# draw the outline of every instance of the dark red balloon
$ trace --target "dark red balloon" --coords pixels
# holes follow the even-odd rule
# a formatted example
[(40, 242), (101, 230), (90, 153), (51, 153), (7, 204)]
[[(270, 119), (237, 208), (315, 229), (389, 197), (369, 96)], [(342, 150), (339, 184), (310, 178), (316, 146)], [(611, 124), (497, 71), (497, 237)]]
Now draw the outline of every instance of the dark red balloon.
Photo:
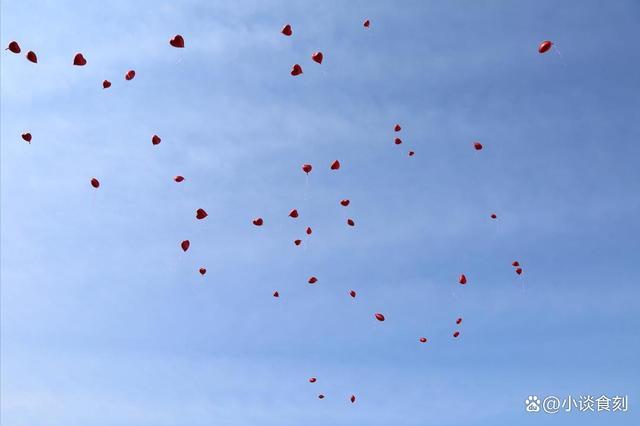
[(497, 217), (497, 216), (494, 212), (493, 215), (492, 213), (490, 217), (493, 219), (496, 219)]
[(401, 126), (398, 124), (396, 124), (394, 128), (394, 131), (397, 132), (401, 131)]
[(190, 245), (190, 241), (189, 240), (185, 240), (181, 242), (181, 247), (184, 252), (185, 252), (189, 249)]
[(363, 25), (365, 28), (369, 28), (370, 26), (370, 20), (368, 19), (364, 21)]
[(514, 261), (513, 263), (512, 261), (512, 266), (516, 267), (520, 266), (519, 262), (518, 261)]
[(312, 378), (309, 378), (309, 381), (310, 383), (314, 383), (318, 380), (314, 377), (310, 377)]
[(467, 283), (467, 279), (465, 275), (463, 274), (462, 274), (459, 279), (459, 283), (463, 285), (465, 285)]
[(381, 321), (385, 321), (385, 318), (383, 314), (379, 313), (375, 313), (375, 315), (374, 315), (377, 320), (383, 322)]
[(26, 55), (26, 57), (30, 62), (37, 63), (37, 57), (34, 51), (28, 51)]
[(78, 53), (74, 56), (73, 65), (78, 66), (82, 66), (86, 65), (87, 62), (82, 53)]
[(311, 284), (315, 284), (318, 280), (315, 276), (311, 276), (308, 280), (308, 283)]
[(184, 39), (181, 35), (177, 34), (169, 41), (170, 45), (176, 48), (184, 48), (185, 44)]
[(340, 203), (341, 205), (346, 207), (347, 206), (350, 204), (350, 200), (348, 199), (344, 199), (340, 201)]
[(355, 403), (356, 399), (355, 395), (351, 395), (350, 399), (351, 403)]
[(106, 80), (104, 80), (102, 84), (104, 90), (105, 89), (111, 87), (112, 83), (110, 81)]
[(331, 170), (336, 170), (340, 169), (341, 164), (340, 163), (338, 160), (336, 160), (330, 165)]
[(307, 174), (311, 172), (313, 167), (312, 166), (311, 164), (304, 164), (303, 163), (302, 170)]
[(313, 231), (312, 231), (311, 227), (307, 227), (306, 232), (307, 235), (311, 235)]
[(350, 292), (349, 293), (352, 298), (355, 298), (356, 296), (356, 292), (354, 290), (350, 290)]
[(129, 70), (125, 75), (125, 79), (128, 81), (132, 80), (135, 77), (136, 73), (134, 70)]
[(100, 183), (98, 179), (92, 177), (91, 182), (92, 187), (96, 188), (96, 189), (100, 187)]
[(8, 46), (5, 50), (9, 50), (13, 53), (17, 54), (21, 52), (21, 49), (19, 45), (16, 41), (11, 41)]
[(397, 146), (398, 145), (402, 144), (402, 140), (399, 138), (395, 138), (394, 142)]
[(298, 218), (299, 216), (297, 209), (292, 209), (289, 214), (289, 217), (294, 218)]
[(207, 217), (208, 215), (206, 211), (204, 209), (200, 208), (196, 210), (196, 218), (199, 220), (201, 220)]
[(518, 268), (514, 271), (519, 275), (521, 275), (523, 271), (522, 268)]
[(461, 334), (457, 331), (456, 330), (453, 334), (453, 337), (456, 338)]
[(413, 151), (409, 151), (408, 154), (410, 157), (415, 155), (415, 152)]
[(462, 318), (457, 318), (456, 323), (456, 324), (460, 324), (462, 322)]
[(153, 145), (157, 145), (161, 143), (161, 138), (158, 136), (154, 134), (152, 137), (152, 141), (151, 139)]
[(547, 40), (546, 40), (542, 42), (541, 42), (538, 48), (538, 52), (542, 54), (550, 50), (553, 44), (551, 41)]
[(422, 337), (418, 340), (422, 343), (426, 343), (427, 341), (428, 340), (424, 337)]
[(201, 267), (199, 270), (199, 273), (204, 276), (205, 275), (207, 271), (206, 268)]
[(290, 36), (293, 34), (291, 25), (290, 24), (285, 24), (281, 30), (281, 33), (286, 36)]
[(25, 134), (24, 132), (21, 136), (23, 140), (29, 143), (31, 143), (32, 137), (31, 133), (27, 132)]
[(323, 394), (319, 394), (318, 397), (320, 399), (324, 399), (325, 396)]
[(273, 293), (273, 297), (279, 298), (277, 297), (279, 297), (279, 293), (280, 292), (276, 291)]
[(312, 60), (318, 63), (319, 64), (321, 64), (323, 60), (323, 56), (322, 52), (317, 51), (319, 52), (314, 52), (312, 55)]
[(481, 143), (477, 142), (474, 143), (474, 148), (477, 150), (482, 150), (483, 146)]
[(252, 223), (256, 226), (262, 226), (264, 222), (262, 218), (257, 218), (252, 221)]
[(182, 182), (186, 179), (182, 176), (179, 175), (174, 177), (174, 181), (178, 183)]
[(348, 218), (350, 219), (347, 219), (347, 223), (348, 225), (353, 227), (354, 225), (355, 227), (355, 223), (352, 219)]
[(295, 241), (294, 239), (294, 243), (297, 247), (298, 246), (300, 245), (302, 241), (300, 239), (296, 239)]
[(302, 67), (298, 64), (294, 64), (292, 67), (291, 71), (291, 75), (293, 76), (297, 76), (304, 73), (303, 72)]

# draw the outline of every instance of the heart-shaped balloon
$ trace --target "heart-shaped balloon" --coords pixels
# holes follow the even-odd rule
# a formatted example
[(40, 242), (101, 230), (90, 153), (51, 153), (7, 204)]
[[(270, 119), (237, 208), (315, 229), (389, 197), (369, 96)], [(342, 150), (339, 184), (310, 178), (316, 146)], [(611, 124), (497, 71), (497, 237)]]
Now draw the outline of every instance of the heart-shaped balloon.
[(9, 50), (13, 53), (17, 54), (21, 52), (21, 49), (19, 45), (16, 41), (11, 41), (8, 46), (5, 50)]
[(170, 45), (176, 48), (184, 48), (185, 44), (184, 42), (184, 38), (181, 35), (177, 34), (171, 39), (170, 40)]
[(34, 51), (28, 51), (26, 55), (26, 57), (29, 61), (33, 63), (37, 63), (37, 57)]
[(319, 52), (314, 52), (312, 55), (312, 60), (318, 63), (319, 64), (321, 64), (323, 60), (323, 53), (318, 51)]
[(77, 53), (74, 58), (73, 63), (73, 65), (78, 66), (82, 66), (86, 65), (87, 62), (82, 53)]
[(105, 89), (111, 87), (112, 83), (110, 81), (106, 80), (104, 80), (102, 85), (104, 90)]
[(294, 64), (292, 67), (291, 71), (291, 75), (293, 76), (297, 76), (303, 73), (302, 67), (298, 64)]

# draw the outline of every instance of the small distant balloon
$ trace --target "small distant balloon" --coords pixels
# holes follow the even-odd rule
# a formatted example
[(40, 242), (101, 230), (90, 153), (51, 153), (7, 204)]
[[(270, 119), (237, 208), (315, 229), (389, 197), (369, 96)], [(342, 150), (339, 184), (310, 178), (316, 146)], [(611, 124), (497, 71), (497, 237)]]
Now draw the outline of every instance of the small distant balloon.
[(311, 383), (314, 383), (318, 380), (314, 377), (312, 377), (307, 380)]
[(477, 150), (481, 150), (483, 149), (483, 145), (481, 143), (477, 142), (474, 143), (474, 148)]
[(457, 331), (456, 330), (453, 334), (453, 337), (456, 338), (461, 334)]
[(353, 227), (354, 225), (355, 227), (355, 224), (354, 220), (349, 218), (348, 220), (347, 218), (347, 223), (348, 225)]
[(291, 25), (290, 24), (285, 24), (281, 30), (281, 33), (286, 36), (290, 36), (293, 34)]
[(463, 319), (459, 317), (459, 318), (456, 319), (456, 324), (461, 324), (462, 320)]
[(299, 216), (297, 209), (292, 209), (289, 214), (289, 217), (294, 218), (298, 218)]
[(306, 229), (306, 233), (307, 235), (311, 235), (312, 233), (313, 232), (311, 227), (307, 227)]
[(306, 174), (308, 174), (312, 171), (312, 167), (313, 168), (311, 164), (303, 164), (302, 169)]
[(196, 218), (199, 220), (201, 220), (207, 217), (208, 215), (206, 211), (204, 209), (200, 208), (196, 210)]
[(280, 292), (276, 291), (273, 293), (273, 297), (277, 298), (279, 297), (279, 293)]
[(178, 175), (174, 177), (174, 181), (178, 183), (182, 182), (186, 179), (182, 176)]
[(402, 140), (399, 138), (395, 138), (394, 142), (397, 146), (398, 145), (402, 144)]
[(204, 276), (205, 275), (207, 271), (206, 268), (202, 267), (199, 269), (199, 273)]
[(256, 226), (262, 226), (264, 222), (262, 218), (257, 218), (252, 221), (252, 223)]
[(298, 246), (300, 245), (302, 241), (300, 239), (296, 239), (295, 241), (294, 239), (294, 243), (297, 247)]
[(102, 84), (103, 88), (103, 89), (107, 89), (107, 88), (111, 87), (112, 84), (111, 83), (109, 80), (104, 80)]
[(170, 45), (176, 48), (184, 48), (185, 44), (184, 39), (182, 35), (177, 34), (172, 38), (169, 40)]
[(350, 200), (348, 199), (344, 199), (340, 201), (340, 204), (345, 207), (349, 205), (350, 204)]
[(185, 252), (189, 249), (190, 245), (190, 241), (188, 240), (183, 240), (181, 243), (181, 247), (184, 252)]
[(27, 60), (28, 60), (33, 63), (37, 63), (38, 62), (36, 54), (32, 51), (28, 51), (26, 55)]
[(385, 321), (385, 318), (383, 314), (379, 313), (375, 313), (375, 315), (374, 315), (377, 320), (383, 322), (381, 321)]
[(336, 160), (330, 165), (331, 170), (336, 170), (340, 169), (341, 164), (340, 163), (338, 160)]
[(161, 143), (161, 138), (157, 135), (154, 134), (151, 140), (153, 145), (157, 145)]
[(315, 284), (318, 280), (315, 276), (311, 276), (308, 280), (308, 283), (311, 284)]
[(125, 75), (125, 80), (129, 81), (133, 79), (134, 78), (136, 74), (135, 70), (129, 70)]
[(32, 140), (32, 136), (31, 133), (27, 132), (26, 132), (21, 135), (22, 139), (30, 144)]
[(92, 178), (90, 182), (91, 182), (92, 187), (97, 189), (98, 188), (100, 187), (100, 183), (98, 179), (96, 178)]
[(76, 66), (83, 66), (87, 64), (87, 62), (82, 53), (78, 53), (74, 56), (73, 65)]
[(314, 52), (312, 55), (312, 60), (319, 64), (321, 64), (323, 60), (323, 53), (318, 51), (319, 52)]
[(427, 341), (428, 340), (424, 337), (420, 337), (419, 341), (422, 343), (426, 343)]
[(546, 40), (539, 44), (538, 51), (540, 54), (545, 53), (550, 50), (553, 45), (552, 41)]
[(357, 294), (356, 293), (354, 290), (350, 290), (349, 295), (353, 298), (355, 298)]
[(397, 132), (401, 131), (402, 128), (401, 127), (399, 124), (396, 124), (394, 127), (394, 131)]
[(459, 283), (463, 285), (465, 285), (467, 283), (467, 279), (465, 275), (466, 274), (461, 274), (460, 278), (459, 279)]
[(303, 74), (303, 72), (302, 67), (298, 64), (294, 64), (292, 67), (291, 72), (290, 72), (292, 76), (297, 76)]
[(8, 46), (5, 50), (8, 50), (15, 54), (17, 54), (21, 52), (21, 49), (19, 45), (16, 41), (11, 41)]
[(363, 26), (366, 28), (369, 28), (370, 26), (370, 21), (371, 20), (367, 19), (363, 22)]

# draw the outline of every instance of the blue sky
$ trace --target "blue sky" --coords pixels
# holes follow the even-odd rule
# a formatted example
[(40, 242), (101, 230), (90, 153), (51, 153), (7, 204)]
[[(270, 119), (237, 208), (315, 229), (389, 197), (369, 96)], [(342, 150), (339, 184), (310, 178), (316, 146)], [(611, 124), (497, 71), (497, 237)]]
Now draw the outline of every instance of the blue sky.
[[(13, 40), (38, 54), (38, 65), (2, 51), (1, 169), (1, 324), (2, 425), (181, 426), (296, 425), (638, 425), (640, 337), (638, 313), (640, 106), (640, 6), (637, 2), (471, 1), (289, 1), (12, 1), (2, 2), (1, 45)], [(526, 414), (523, 401), (529, 395), (629, 395), (629, 413)], [(537, 44), (548, 38), (560, 53), (537, 54)], [(185, 37), (186, 49), (172, 49), (167, 42), (177, 32)], [(83, 68), (70, 66), (75, 52), (83, 52), (89, 64)], [(402, 146), (393, 145), (393, 124), (402, 124)], [(288, 73), (292, 64), (301, 63), (305, 74), (294, 79)], [(451, 338), (457, 316), (464, 318), (459, 339)], [(278, 33), (285, 22), (294, 26), (291, 39)], [(316, 49), (325, 53), (322, 66), (309, 60)], [(307, 181), (299, 166), (308, 162), (315, 166)], [(516, 277), (510, 263), (517, 258), (525, 271)], [(196, 222), (195, 209), (206, 208), (209, 218)], [(25, 130), (34, 134), (31, 146), (19, 139)], [(337, 173), (328, 170), (334, 158), (344, 165)], [(262, 229), (250, 225), (257, 215), (266, 219)], [(184, 254), (178, 244), (188, 237), (192, 248)], [(103, 184), (97, 192), (88, 183), (95, 175)], [(133, 82), (122, 78), (129, 68), (138, 72)], [(301, 212), (297, 221), (286, 217), (292, 207)], [(150, 144), (152, 133), (163, 137), (159, 147)], [(456, 282), (461, 272), (470, 280), (464, 288)], [(314, 287), (305, 283), (310, 274), (320, 279)], [(375, 322), (374, 312), (384, 312), (387, 321)], [(353, 202), (346, 210), (337, 203), (344, 197)], [(478, 153), (471, 146), (476, 139), (486, 147)], [(187, 179), (180, 185), (171, 180), (178, 173)], [(347, 216), (355, 218), (356, 228), (345, 226)], [(111, 89), (101, 89), (102, 79), (112, 80)], [(315, 230), (310, 239), (303, 235), (307, 225)], [(196, 270), (202, 265), (209, 270), (203, 279)]]

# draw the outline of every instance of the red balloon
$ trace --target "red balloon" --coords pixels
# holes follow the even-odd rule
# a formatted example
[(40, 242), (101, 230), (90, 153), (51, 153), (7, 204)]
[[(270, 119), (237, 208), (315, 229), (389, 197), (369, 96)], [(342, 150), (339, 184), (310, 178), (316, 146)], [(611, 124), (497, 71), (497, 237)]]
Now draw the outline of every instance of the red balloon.
[(355, 395), (351, 395), (350, 399), (351, 403), (355, 403), (356, 399)]
[(291, 75), (293, 76), (297, 76), (304, 73), (303, 72), (302, 67), (298, 64), (294, 64), (292, 67), (291, 71)]
[(111, 87), (111, 85), (112, 85), (110, 81), (106, 80), (104, 80), (102, 84), (104, 90), (105, 89)]
[(204, 276), (205, 275), (207, 271), (206, 268), (201, 267), (199, 270), (199, 273)]
[(297, 247), (298, 246), (301, 244), (301, 240), (300, 239), (296, 239), (295, 241), (294, 239), (294, 243)]
[(185, 240), (181, 242), (181, 247), (184, 252), (185, 252), (189, 249), (190, 245), (190, 241), (189, 240)]
[(91, 184), (95, 189), (99, 188), (100, 184), (99, 180), (95, 178), (92, 178), (91, 180)]
[(375, 313), (375, 315), (374, 315), (377, 320), (383, 322), (381, 321), (385, 321), (385, 318), (383, 314), (379, 313)]
[(310, 377), (312, 378), (309, 378), (309, 381), (310, 383), (314, 383), (318, 380), (314, 377)]
[(402, 140), (399, 138), (395, 138), (394, 142), (397, 146), (398, 145), (402, 144)]
[(152, 141), (151, 139), (153, 145), (157, 145), (161, 143), (161, 138), (158, 136), (154, 134), (152, 137)]
[(303, 164), (302, 169), (306, 174), (310, 173), (312, 169), (312, 165), (310, 164)]
[(456, 323), (456, 324), (460, 324), (462, 322), (462, 318), (457, 318)]
[(424, 337), (422, 337), (418, 340), (422, 343), (426, 343), (427, 341), (428, 340)]
[(331, 170), (336, 170), (340, 169), (341, 164), (340, 163), (338, 160), (336, 160), (330, 165)]
[(463, 274), (462, 274), (459, 279), (459, 283), (463, 285), (467, 283), (467, 279), (465, 275)]
[(309, 278), (308, 281), (309, 284), (314, 284), (319, 280), (314, 276), (313, 276)]
[(201, 220), (207, 217), (208, 215), (206, 211), (204, 209), (200, 208), (196, 210), (196, 218), (199, 220)]
[(290, 36), (293, 34), (291, 25), (290, 24), (286, 24), (281, 30), (281, 33), (286, 36)]
[(73, 65), (78, 66), (82, 66), (86, 65), (87, 62), (82, 53), (78, 53), (74, 56)]
[(311, 235), (312, 234), (312, 230), (311, 227), (307, 227), (306, 232), (307, 235)]
[(279, 293), (280, 292), (276, 291), (273, 293), (273, 297), (279, 298), (277, 297), (279, 297)]
[(474, 143), (474, 148), (477, 150), (482, 150), (483, 146), (481, 143), (477, 142)]
[(346, 207), (347, 206), (350, 204), (350, 200), (348, 199), (344, 199), (340, 201), (340, 203), (341, 205)]
[(401, 131), (401, 126), (398, 124), (396, 124), (394, 128), (394, 131), (397, 132)]
[(324, 399), (325, 396), (323, 394), (319, 394), (318, 397), (320, 399)]
[(169, 41), (170, 45), (176, 48), (184, 48), (185, 44), (184, 42), (184, 38), (181, 35), (177, 34)]
[(541, 42), (538, 48), (538, 52), (542, 54), (550, 50), (553, 44), (551, 41), (547, 40), (546, 40), (542, 42)]
[(493, 219), (496, 219), (497, 217), (497, 216), (494, 212), (493, 215), (492, 213), (490, 217)]
[(312, 54), (312, 60), (318, 63), (319, 64), (321, 64), (323, 60), (323, 56), (322, 52), (319, 52), (319, 51)]
[(370, 20), (368, 19), (364, 21), (363, 25), (365, 28), (369, 28), (370, 26)]
[(36, 54), (32, 51), (28, 51), (26, 57), (30, 62), (37, 63), (37, 58)]
[(408, 154), (410, 157), (415, 155), (415, 152), (413, 151), (409, 151)]
[(21, 49), (19, 45), (16, 41), (11, 41), (8, 46), (5, 50), (9, 50), (13, 53), (17, 54), (21, 52)]
[(522, 268), (518, 268), (514, 271), (519, 275), (521, 275), (523, 271)]
[(349, 218), (348, 220), (347, 218), (347, 224), (350, 226), (355, 226), (355, 222), (353, 220)]
[(350, 292), (349, 293), (352, 298), (355, 298), (356, 296), (356, 292), (354, 290), (350, 290)]
[(262, 226), (264, 222), (262, 218), (257, 218), (252, 221), (252, 223), (256, 226)]
[(289, 214), (289, 217), (294, 218), (298, 218), (299, 216), (297, 209), (292, 209)]
[(32, 137), (31, 133), (27, 132), (25, 134), (24, 132), (21, 136), (23, 140), (29, 143), (31, 143)]
[(174, 181), (178, 183), (183, 182), (185, 178), (182, 176), (179, 175), (174, 177)]
[(461, 334), (457, 331), (456, 330), (453, 334), (453, 337), (456, 338)]
[(512, 266), (516, 267), (520, 266), (519, 262), (518, 261), (514, 261), (513, 263), (512, 261)]
[(136, 73), (134, 70), (129, 70), (125, 75), (125, 79), (128, 81), (132, 80), (135, 77)]

